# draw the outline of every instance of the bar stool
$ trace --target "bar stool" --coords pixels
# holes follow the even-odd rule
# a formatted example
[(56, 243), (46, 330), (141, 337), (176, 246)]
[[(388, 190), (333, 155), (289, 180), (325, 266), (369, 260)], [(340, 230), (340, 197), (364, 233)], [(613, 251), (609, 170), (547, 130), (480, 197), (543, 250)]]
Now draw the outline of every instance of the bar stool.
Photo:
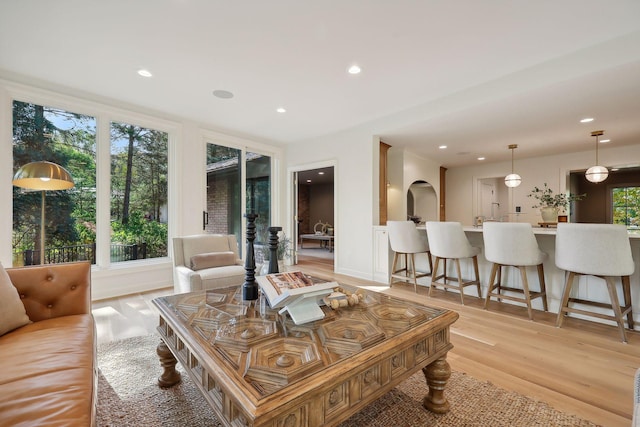
[[(390, 287), (393, 283), (393, 279), (414, 283), (414, 290), (417, 294), (417, 279), (431, 274), (432, 263), (426, 236), (417, 229), (415, 223), (411, 221), (387, 221), (388, 234), (391, 248), (394, 252), (394, 256), (390, 278)], [(417, 271), (415, 261), (415, 254), (425, 253), (428, 259), (430, 272), (421, 272)], [(404, 259), (404, 267), (397, 267), (398, 261), (403, 255)]]
[[(484, 309), (487, 309), (491, 297), (496, 297), (499, 301), (505, 299), (526, 304), (530, 320), (533, 320), (533, 314), (531, 300), (537, 298), (542, 298), (544, 311), (548, 311), (543, 263), (547, 254), (539, 250), (539, 248), (530, 223), (486, 222), (483, 225), (484, 255), (488, 261), (493, 263), (490, 278), (488, 290), (485, 299)], [(503, 267), (510, 267), (518, 268), (521, 276), (522, 288), (516, 288), (502, 285), (502, 273)], [(536, 266), (540, 287), (540, 292), (530, 292), (526, 270), (526, 266)], [(508, 291), (523, 294), (524, 298), (517, 296), (503, 294), (502, 291)]]
[[(628, 328), (632, 330), (634, 325), (630, 288), (630, 275), (634, 273), (634, 267), (628, 234), (625, 226), (610, 224), (585, 224), (559, 223), (556, 236), (556, 252), (555, 261), (558, 268), (566, 270), (568, 274), (557, 319), (556, 327), (561, 327), (564, 319), (564, 313), (575, 313), (616, 321), (623, 342), (627, 342), (626, 332), (624, 326), (624, 315), (627, 317)], [(598, 277), (605, 280), (610, 298), (611, 304), (578, 298), (570, 297), (572, 285), (575, 277), (581, 275)], [(613, 311), (613, 316), (568, 306), (571, 303), (575, 303), (609, 309)], [(621, 278), (624, 306), (620, 307), (615, 281), (616, 276)]]
[[(464, 287), (476, 285), (479, 297), (481, 297), (481, 292), (477, 256), (481, 250), (471, 245), (464, 232), (461, 223), (457, 222), (439, 222), (431, 221), (426, 223), (427, 232), (431, 254), (434, 259), (431, 284), (429, 290), (429, 296), (431, 296), (432, 290), (435, 286), (442, 286), (446, 292), (447, 288), (459, 289), (462, 304), (464, 305)], [(475, 276), (475, 280), (471, 280), (465, 281), (462, 277), (460, 265), (460, 259), (472, 258)], [(453, 259), (455, 262), (457, 277), (452, 277), (447, 275), (447, 259)], [(437, 275), (440, 260), (443, 260), (444, 267), (443, 274)], [(452, 280), (458, 284), (447, 283)]]

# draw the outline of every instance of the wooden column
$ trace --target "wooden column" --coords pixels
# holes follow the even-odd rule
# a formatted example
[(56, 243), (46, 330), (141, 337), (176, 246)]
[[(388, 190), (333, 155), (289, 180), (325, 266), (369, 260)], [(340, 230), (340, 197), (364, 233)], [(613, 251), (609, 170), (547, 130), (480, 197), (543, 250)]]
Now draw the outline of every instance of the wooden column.
[(446, 175), (447, 168), (443, 167), (440, 167), (440, 192), (439, 209), (440, 221), (446, 221)]
[(380, 152), (379, 161), (379, 225), (386, 225), (387, 221), (387, 184), (388, 180), (387, 167), (387, 155), (388, 151), (391, 146), (381, 141), (380, 140), (379, 148)]

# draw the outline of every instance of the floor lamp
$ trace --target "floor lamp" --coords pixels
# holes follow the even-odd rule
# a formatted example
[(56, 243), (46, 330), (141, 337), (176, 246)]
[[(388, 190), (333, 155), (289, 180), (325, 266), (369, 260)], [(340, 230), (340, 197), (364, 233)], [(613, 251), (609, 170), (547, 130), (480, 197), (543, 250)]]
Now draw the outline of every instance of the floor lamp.
[(26, 189), (41, 191), (41, 210), (40, 251), (40, 263), (44, 265), (45, 237), (45, 194), (47, 190), (63, 190), (73, 188), (75, 184), (69, 172), (61, 166), (51, 162), (43, 161), (39, 161), (26, 164), (18, 169), (12, 181), (13, 185)]

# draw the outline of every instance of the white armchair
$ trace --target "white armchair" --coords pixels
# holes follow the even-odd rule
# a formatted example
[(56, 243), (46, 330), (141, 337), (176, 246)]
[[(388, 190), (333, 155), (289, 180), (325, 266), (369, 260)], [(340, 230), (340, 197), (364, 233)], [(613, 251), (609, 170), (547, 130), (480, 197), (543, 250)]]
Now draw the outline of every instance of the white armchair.
[(174, 261), (174, 288), (176, 293), (181, 293), (243, 284), (245, 273), (242, 260), (238, 257), (238, 247), (235, 235), (208, 234), (173, 237)]

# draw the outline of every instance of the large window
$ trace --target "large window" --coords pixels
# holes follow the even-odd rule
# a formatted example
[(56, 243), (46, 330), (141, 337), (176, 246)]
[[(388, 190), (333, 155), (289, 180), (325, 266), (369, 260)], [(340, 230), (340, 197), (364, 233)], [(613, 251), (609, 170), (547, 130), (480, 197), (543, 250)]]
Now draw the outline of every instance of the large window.
[(620, 187), (612, 189), (612, 201), (613, 223), (626, 225), (629, 228), (635, 229), (640, 228), (640, 187)]
[[(12, 245), (14, 266), (87, 260), (95, 262), (96, 190), (96, 120), (92, 117), (36, 104), (14, 101), (13, 106), (13, 157), (14, 173), (22, 166), (32, 162), (45, 161), (56, 163), (69, 171), (75, 184), (74, 189), (59, 191), (45, 191), (27, 190), (13, 186), (13, 222)], [(44, 248), (41, 248), (41, 209), (44, 200), (45, 224)]]
[(111, 261), (115, 262), (151, 258), (164, 257), (168, 255), (167, 213), (168, 137), (167, 133), (130, 124), (112, 122), (110, 127), (111, 139)]
[[(26, 102), (13, 101), (13, 172), (29, 163), (40, 161), (52, 162), (64, 168), (70, 173), (75, 185), (72, 189), (56, 191), (35, 191), (13, 186), (13, 222), (12, 245), (14, 266), (87, 260), (95, 264), (100, 263), (129, 261), (167, 256), (168, 184), (168, 133), (126, 123), (110, 123), (111, 174), (102, 173), (102, 189), (111, 188), (110, 224), (106, 220), (106, 209), (100, 221), (101, 214), (97, 211), (98, 181), (97, 119), (90, 116)], [(41, 241), (41, 211), (43, 199), (45, 208), (44, 249)], [(97, 241), (100, 235), (99, 228), (109, 227), (110, 240)]]

